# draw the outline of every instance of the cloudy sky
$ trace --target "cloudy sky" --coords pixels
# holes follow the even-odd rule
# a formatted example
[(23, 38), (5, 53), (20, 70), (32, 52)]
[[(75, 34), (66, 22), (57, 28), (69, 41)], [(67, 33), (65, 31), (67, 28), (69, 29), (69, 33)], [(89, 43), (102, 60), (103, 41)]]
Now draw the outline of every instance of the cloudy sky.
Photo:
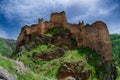
[(22, 26), (27, 25), (36, 24), (39, 17), (40, 18), (44, 18), (45, 21), (49, 21), (50, 18), (49, 17), (52, 12), (57, 12), (66, 11), (67, 17), (69, 22), (73, 23), (77, 23), (80, 21), (84, 20), (86, 25), (86, 23), (87, 23), (91, 24), (97, 20), (101, 20), (105, 22), (107, 25), (111, 34), (116, 33), (120, 33), (120, 0), (0, 0), (0, 37), (6, 38), (17, 39), (18, 36), (20, 32)]

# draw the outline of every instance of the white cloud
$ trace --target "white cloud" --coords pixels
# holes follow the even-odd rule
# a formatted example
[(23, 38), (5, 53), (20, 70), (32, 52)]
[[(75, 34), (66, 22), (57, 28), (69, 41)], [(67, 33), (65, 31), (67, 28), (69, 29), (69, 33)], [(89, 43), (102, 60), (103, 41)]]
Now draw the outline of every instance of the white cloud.
[(55, 9), (57, 11), (58, 8), (61, 8), (61, 10), (64, 10), (73, 5), (78, 5), (78, 7), (85, 7), (89, 9), (89, 13), (88, 11), (89, 14), (91, 10), (92, 12), (95, 7), (96, 7), (97, 3), (101, 0), (23, 0), (25, 1), (21, 0), (8, 0), (6, 3), (6, 0), (4, 0), (3, 4), (2, 5), (2, 12), (4, 12), (6, 17), (10, 19), (17, 18), (15, 17), (21, 18), (24, 20), (22, 21), (33, 20), (34, 18), (43, 17), (47, 15), (45, 14), (49, 14), (50, 11), (54, 11)]
[[(117, 3), (116, 5), (109, 5), (106, 3), (112, 0), (3, 0), (1, 4), (0, 2), (0, 13), (3, 13), (6, 18), (10, 21), (16, 21), (14, 20), (20, 21), (20, 26), (22, 27), (23, 25), (36, 23), (38, 18), (48, 18), (51, 12), (57, 12), (64, 10), (68, 13), (70, 13), (69, 17), (68, 15), (67, 15), (69, 19), (68, 21), (73, 22), (78, 22), (80, 20), (84, 20), (88, 22), (89, 21), (92, 19), (97, 19), (97, 20), (101, 18), (102, 16), (103, 20), (105, 17), (110, 17), (114, 12), (114, 10), (118, 7)], [(119, 30), (120, 23), (119, 25), (115, 24), (110, 25), (110, 23), (107, 24), (111, 26), (108, 26), (110, 33), (120, 33), (120, 28)], [(10, 35), (6, 33), (5, 31), (0, 28), (0, 37), (8, 38), (6, 37)], [(73, 14), (76, 13), (75, 16), (72, 17), (71, 14)], [(91, 22), (93, 22), (92, 20)], [(83, 10), (80, 10), (81, 9)]]
[(87, 10), (88, 9), (85, 14), (80, 15), (75, 17), (72, 19), (70, 20), (75, 21), (79, 21), (80, 19), (85, 20), (89, 20), (93, 18), (96, 19), (94, 18), (99, 18), (100, 20), (101, 16), (103, 18), (107, 17), (111, 15), (113, 15), (113, 11), (117, 8), (118, 8), (118, 4), (114, 5), (111, 5), (111, 6), (104, 2), (104, 0), (99, 0), (93, 1), (95, 0), (89, 0), (92, 2), (88, 2), (89, 3), (91, 4), (87, 4), (87, 2), (87, 0), (85, 0), (84, 6), (85, 5), (87, 5)]
[(12, 19), (16, 18), (20, 19), (23, 23), (30, 23), (31, 25), (31, 21), (33, 24), (35, 20), (36, 21), (37, 18), (42, 18), (48, 16), (51, 12), (56, 11), (66, 10), (66, 12), (69, 7), (73, 9), (75, 9), (70, 6), (77, 5), (77, 7), (81, 8), (85, 8), (85, 14), (80, 14), (81, 13), (77, 11), (75, 12), (79, 14), (79, 15), (78, 15), (71, 19), (71, 21), (77, 21), (81, 19), (86, 20), (86, 19), (90, 19), (91, 17), (108, 16), (116, 7), (113, 6), (109, 7), (104, 6), (105, 3), (107, 5), (104, 0), (23, 0), (25, 1), (21, 0), (8, 0), (6, 3), (6, 0), (4, 0), (3, 4), (2, 5), (2, 11), (5, 15), (7, 18)]
[(107, 15), (111, 13), (112, 13), (112, 11), (116, 9), (118, 6), (118, 4), (115, 5), (108, 8), (102, 8), (98, 10), (98, 14), (103, 15)]
[(115, 33), (119, 33), (120, 35), (120, 23), (112, 23), (108, 25), (108, 28), (111, 34)]

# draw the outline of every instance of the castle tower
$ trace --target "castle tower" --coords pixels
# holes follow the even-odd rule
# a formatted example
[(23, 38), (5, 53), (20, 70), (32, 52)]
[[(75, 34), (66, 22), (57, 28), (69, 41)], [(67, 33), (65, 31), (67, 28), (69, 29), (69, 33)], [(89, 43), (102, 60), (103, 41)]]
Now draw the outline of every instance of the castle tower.
[(43, 34), (45, 31), (45, 25), (43, 19), (38, 19), (38, 30), (39, 34)]
[(59, 13), (55, 12), (57, 13), (52, 13), (50, 18), (50, 22), (53, 24), (55, 25), (53, 26), (58, 26), (65, 25), (67, 22), (67, 20), (65, 12), (64, 11)]

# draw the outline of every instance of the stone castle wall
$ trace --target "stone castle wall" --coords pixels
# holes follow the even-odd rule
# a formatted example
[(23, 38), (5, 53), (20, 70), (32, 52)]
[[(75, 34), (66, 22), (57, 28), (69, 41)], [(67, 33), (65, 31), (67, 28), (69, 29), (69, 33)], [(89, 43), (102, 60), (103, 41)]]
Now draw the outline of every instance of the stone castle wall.
[(112, 49), (111, 42), (109, 34), (109, 32), (105, 23), (101, 21), (97, 21), (91, 25), (84, 25), (84, 22), (77, 24), (72, 24), (67, 22), (67, 20), (65, 12), (64, 11), (60, 13), (53, 13), (51, 14), (51, 18), (49, 22), (44, 22), (43, 19), (39, 19), (38, 22), (38, 24), (30, 26), (26, 26), (22, 29), (20, 34), (17, 40), (16, 46), (20, 46), (24, 44), (29, 41), (30, 34), (31, 35), (41, 35), (48, 31), (50, 29), (56, 27), (61, 26), (65, 27), (69, 29), (72, 35), (72, 37), (76, 39), (78, 47), (88, 47), (97, 52), (101, 54), (105, 59), (106, 60), (112, 60)]

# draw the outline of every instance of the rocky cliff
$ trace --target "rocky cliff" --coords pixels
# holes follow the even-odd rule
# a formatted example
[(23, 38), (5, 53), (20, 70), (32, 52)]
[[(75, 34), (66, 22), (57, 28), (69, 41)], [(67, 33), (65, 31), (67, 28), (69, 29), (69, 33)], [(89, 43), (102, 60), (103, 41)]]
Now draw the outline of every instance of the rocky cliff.
[(81, 23), (75, 24), (68, 23), (67, 20), (65, 12), (63, 11), (64, 12), (57, 13), (53, 13), (51, 14), (50, 21), (48, 22), (45, 21), (44, 23), (43, 19), (41, 19), (38, 20), (38, 24), (30, 25), (32, 26), (27, 26), (27, 25), (23, 27), (19, 36), (17, 40), (16, 46), (18, 47), (23, 45), (30, 41), (31, 36), (38, 35), (42, 35), (48, 31), (53, 28), (59, 27), (61, 26), (66, 28), (70, 30), (71, 35), (77, 42), (77, 46), (80, 47), (88, 47), (92, 49), (94, 51), (101, 54), (104, 58), (107, 61), (111, 61), (112, 59), (112, 50), (111, 43), (110, 39), (109, 32), (105, 23), (101, 21), (97, 21), (90, 25), (89, 24), (85, 25), (83, 21)]

